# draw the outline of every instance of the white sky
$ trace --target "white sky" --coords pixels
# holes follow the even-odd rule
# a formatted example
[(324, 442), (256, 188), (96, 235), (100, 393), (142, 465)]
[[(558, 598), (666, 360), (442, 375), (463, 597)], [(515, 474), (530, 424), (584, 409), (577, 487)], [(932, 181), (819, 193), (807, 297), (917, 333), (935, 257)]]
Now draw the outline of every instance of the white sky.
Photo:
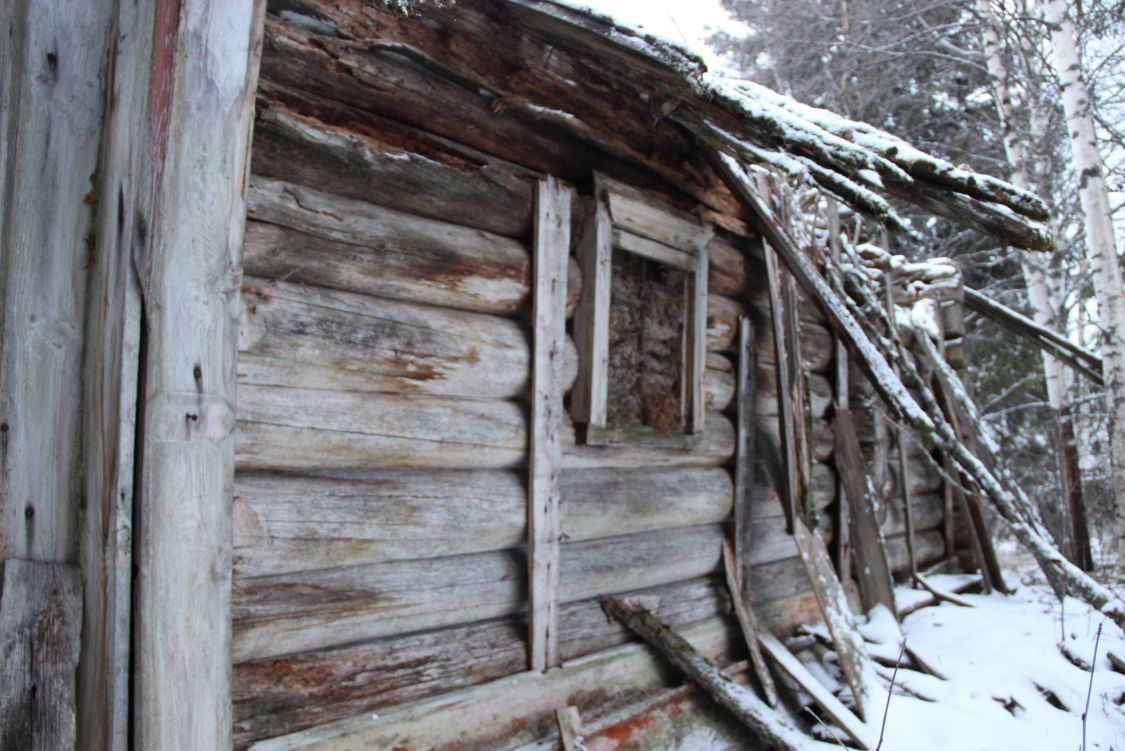
[(702, 57), (710, 69), (718, 70), (724, 67), (722, 59), (706, 45), (706, 38), (721, 30), (733, 35), (745, 34), (749, 31), (748, 27), (732, 18), (721, 5), (720, 0), (694, 0), (687, 2), (680, 0), (562, 0), (573, 8), (591, 9), (595, 12), (612, 17), (619, 23), (672, 42), (689, 49)]

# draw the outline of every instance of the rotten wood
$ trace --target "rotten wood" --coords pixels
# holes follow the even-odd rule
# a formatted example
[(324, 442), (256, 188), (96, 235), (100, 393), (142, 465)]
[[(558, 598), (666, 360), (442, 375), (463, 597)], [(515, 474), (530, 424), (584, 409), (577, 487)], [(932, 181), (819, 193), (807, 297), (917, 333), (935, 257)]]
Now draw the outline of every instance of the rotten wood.
[(265, 1), (230, 3), (211, 0), (183, 9), (175, 2), (160, 2), (156, 9), (145, 125), (136, 148), (151, 149), (154, 161), (143, 174), (152, 192), (151, 214), (128, 231), (143, 231), (145, 240), (136, 258), (145, 310), (143, 381), (139, 401), (144, 405), (135, 540), (135, 601), (132, 746), (139, 750), (178, 748), (228, 748), (231, 743), (230, 685), (231, 497), (234, 470), (235, 374), (239, 285), (254, 92), (257, 84)]
[[(665, 686), (670, 674), (661, 660), (640, 645), (633, 644), (610, 649), (590, 659), (573, 661), (550, 673), (521, 673), (480, 685), (387, 709), (374, 716), (366, 712), (331, 724), (256, 743), (251, 748), (255, 751), (287, 751), (314, 746), (322, 751), (342, 751), (363, 746), (371, 748), (389, 748), (404, 745), (415, 748), (445, 748), (457, 742), (468, 748), (510, 747), (532, 742), (551, 733), (556, 724), (555, 709), (572, 702), (581, 706), (594, 704), (611, 710), (613, 701), (628, 701), (642, 693)], [(685, 629), (685, 635), (700, 653), (711, 656), (724, 654), (729, 648), (729, 631), (723, 620), (711, 619)], [(495, 717), (504, 717), (507, 722), (497, 723)]]
[(759, 627), (749, 600), (748, 589), (740, 575), (740, 564), (729, 541), (724, 538), (723, 545), (724, 569), (732, 605), (737, 617), (743, 637), (750, 655), (755, 675), (762, 690), (766, 703), (772, 708), (776, 708), (778, 703), (777, 691), (772, 677), (764, 660), (758, 638)]
[(8, 558), (2, 565), (0, 593), (0, 747), (7, 751), (69, 751), (77, 748), (76, 695), (75, 681), (82, 623), (82, 586), (80, 572), (76, 566)]
[[(247, 274), (402, 300), (477, 312), (525, 317), (531, 309), (531, 257), (528, 247), (520, 241), (453, 222), (454, 215), (443, 220), (428, 218), (361, 200), (352, 199), (289, 181), (253, 176), (247, 198), (250, 217), (244, 243), (244, 269)], [(568, 315), (577, 301), (581, 282), (576, 263), (568, 266)], [(318, 185), (333, 186), (332, 180)]]
[(559, 663), (558, 622), (559, 571), (561, 439), (564, 409), (563, 398), (566, 387), (564, 369), (566, 342), (566, 280), (570, 241), (572, 190), (551, 178), (537, 184), (533, 245), (534, 258), (532, 394), (527, 525), (528, 535), (530, 662), (532, 670), (545, 670)]

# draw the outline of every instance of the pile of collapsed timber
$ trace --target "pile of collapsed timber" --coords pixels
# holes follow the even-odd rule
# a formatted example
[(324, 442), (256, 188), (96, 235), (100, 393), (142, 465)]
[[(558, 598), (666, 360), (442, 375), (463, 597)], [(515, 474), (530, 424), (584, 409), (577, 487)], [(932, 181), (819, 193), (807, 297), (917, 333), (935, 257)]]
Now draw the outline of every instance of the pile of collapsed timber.
[[(712, 131), (702, 128), (694, 132), (699, 144), (723, 176), (731, 190), (763, 228), (766, 242), (773, 248), (804, 292), (820, 306), (830, 327), (844, 341), (892, 415), (917, 431), (926, 444), (953, 463), (965, 486), (975, 488), (1009, 525), (1013, 534), (1036, 559), (1050, 582), (1068, 593), (1080, 597), (1125, 629), (1125, 602), (1065, 558), (1057, 548), (1031, 500), (997, 458), (995, 448), (983, 433), (964, 438), (942, 408), (941, 401), (897, 336), (897, 326), (888, 320), (877, 289), (869, 274), (857, 273), (854, 267), (863, 265), (857, 255), (851, 269), (828, 258), (823, 259), (824, 272), (801, 250), (774, 215), (740, 161)], [(969, 418), (960, 428), (971, 431), (980, 425), (979, 414), (956, 374), (936, 352), (936, 346), (923, 326), (914, 330), (923, 347), (931, 351), (928, 364), (938, 376), (945, 400)], [(830, 286), (829, 273), (842, 273), (848, 282), (848, 294), (842, 295)]]

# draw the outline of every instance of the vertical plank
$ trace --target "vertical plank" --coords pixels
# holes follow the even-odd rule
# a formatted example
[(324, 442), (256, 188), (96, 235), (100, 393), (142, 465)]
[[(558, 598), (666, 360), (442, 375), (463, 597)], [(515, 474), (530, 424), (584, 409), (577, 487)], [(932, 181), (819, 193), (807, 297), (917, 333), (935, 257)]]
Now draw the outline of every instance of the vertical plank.
[(152, 182), (150, 214), (138, 218), (138, 262), (145, 317), (141, 472), (137, 507), (134, 748), (141, 750), (196, 748), (221, 749), (231, 747), (231, 513), (234, 459), (234, 410), (241, 253), (246, 211), (244, 199), (249, 169), (249, 142), (265, 8), (263, 0), (203, 0), (193, 3), (158, 0), (155, 10), (146, 130), (136, 135), (152, 161), (144, 178)]
[(574, 323), (574, 339), (578, 351), (579, 373), (572, 392), (571, 411), (574, 423), (594, 429), (605, 429), (608, 368), (610, 281), (612, 257), (612, 223), (604, 197), (594, 196), (592, 210), (586, 219), (577, 251), (577, 258), (582, 276), (582, 293), (575, 312)]
[(81, 579), (77, 566), (10, 559), (4, 562), (0, 595), (0, 748), (4, 751), (66, 751), (76, 748), (75, 681), (81, 625)]
[[(902, 497), (905, 526), (905, 536), (909, 567), (912, 580), (918, 574), (913, 517), (911, 483), (906, 444), (906, 427), (893, 428), (898, 457), (898, 478)], [(884, 272), (884, 301), (886, 317), (889, 325), (888, 337), (894, 347), (900, 346), (898, 333), (896, 309), (894, 298), (893, 280), (890, 270)], [(881, 241), (884, 251), (890, 255), (890, 246), (888, 234), (884, 229), (881, 236)], [(892, 361), (891, 367), (897, 379), (900, 375), (897, 364)]]
[(751, 493), (757, 459), (755, 441), (756, 437), (757, 363), (755, 333), (749, 317), (741, 317), (739, 324), (739, 348), (736, 378), (736, 438), (734, 492), (734, 547), (738, 577), (742, 587), (739, 594), (745, 602), (749, 602), (749, 585), (751, 578), (750, 556), (752, 548), (751, 529)]
[(792, 533), (797, 512), (797, 500), (799, 492), (797, 443), (792, 399), (789, 349), (790, 345), (785, 320), (785, 305), (782, 290), (781, 272), (775, 251), (768, 244), (762, 243), (767, 269), (767, 282), (775, 347), (778, 409), (780, 430), (781, 452), (784, 464), (784, 487), (779, 489), (786, 515), (788, 530)]
[(577, 708), (572, 705), (556, 709), (556, 718), (563, 751), (584, 751), (582, 721)]
[(884, 605), (892, 613), (896, 613), (890, 568), (887, 561), (883, 539), (870, 493), (864, 463), (850, 410), (837, 409), (834, 419), (835, 447), (834, 454), (838, 477), (843, 487), (845, 499), (850, 508), (850, 516), (855, 542), (853, 550), (856, 560), (856, 573), (864, 608), (868, 610), (878, 604)]
[(765, 662), (760, 645), (758, 624), (746, 592), (748, 588), (745, 582), (739, 575), (739, 565), (729, 540), (723, 540), (723, 557), (725, 574), (733, 608), (736, 614), (753, 667), (767, 704), (771, 707), (777, 707), (778, 701), (776, 686)]
[(95, 211), (94, 190), (103, 117), (103, 68), (109, 47), (109, 23), (112, 3), (107, 0), (8, 0), (0, 4), (0, 164), (0, 422), (0, 558), (22, 558), (73, 563), (78, 559), (82, 364), (87, 273)]
[(692, 281), (693, 287), (691, 305), (689, 347), (690, 351), (690, 367), (688, 373), (690, 388), (691, 421), (687, 428), (689, 433), (701, 433), (704, 428), (704, 419), (706, 411), (704, 400), (703, 379), (706, 351), (706, 330), (708, 283), (708, 255), (705, 244), (696, 249), (696, 264)]
[(141, 319), (140, 291), (133, 259), (139, 244), (138, 219), (147, 214), (145, 154), (138, 153), (136, 133), (147, 130), (147, 102), (154, 14), (149, 6), (117, 0), (114, 18), (115, 55), (110, 59), (105, 99), (109, 103), (98, 171), (96, 245), (89, 286), (84, 371), (83, 419), (84, 485), (86, 504), (81, 537), (81, 563), (84, 580), (83, 633), (78, 674), (78, 721), (85, 748), (94, 751), (124, 751), (128, 748), (134, 481)]
[(560, 518), (559, 513), (559, 477), (561, 461), (561, 433), (563, 428), (564, 360), (566, 337), (567, 268), (570, 244), (571, 191), (553, 177), (537, 183), (533, 239), (533, 346), (531, 444), (528, 525), (529, 532), (530, 660), (532, 669), (542, 670), (559, 665), (558, 624)]
[[(849, 506), (845, 495), (844, 478), (837, 476), (836, 497), (836, 567), (842, 582), (851, 579), (851, 525), (849, 519)], [(837, 411), (850, 409), (848, 352), (846, 346), (835, 331), (833, 331), (835, 406)], [(839, 271), (841, 262), (840, 223), (838, 207), (835, 201), (827, 198), (827, 210), (829, 241), (829, 251), (833, 262), (831, 266), (830, 280), (837, 294), (844, 294), (843, 286)]]
[(795, 522), (794, 539), (813, 588), (814, 594), (835, 646), (841, 671), (853, 694), (857, 714), (861, 720), (865, 720), (869, 699), (866, 686), (873, 682), (874, 670), (852, 617), (843, 588), (832, 567), (831, 561), (823, 541), (798, 518)]

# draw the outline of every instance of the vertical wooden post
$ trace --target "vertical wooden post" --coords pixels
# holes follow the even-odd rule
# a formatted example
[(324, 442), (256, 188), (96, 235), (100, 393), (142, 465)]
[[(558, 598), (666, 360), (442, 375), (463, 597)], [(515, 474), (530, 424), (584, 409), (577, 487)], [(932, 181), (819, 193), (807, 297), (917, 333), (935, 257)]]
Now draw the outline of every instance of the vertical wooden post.
[(689, 433), (703, 433), (706, 409), (704, 397), (703, 378), (705, 369), (708, 281), (708, 255), (705, 244), (696, 249), (695, 266), (692, 279), (693, 289), (691, 297), (690, 329), (688, 339), (688, 344), (690, 361), (684, 379), (689, 386), (689, 397), (691, 408), (691, 421), (686, 427)]
[(579, 370), (571, 398), (571, 412), (574, 422), (595, 430), (605, 428), (608, 367), (610, 284), (612, 256), (612, 223), (604, 197), (596, 195), (593, 200), (593, 211), (585, 221), (577, 252), (577, 258), (582, 276), (582, 292), (574, 317), (574, 336), (578, 354)]
[(553, 178), (546, 178), (537, 184), (535, 222), (533, 236), (533, 346), (530, 469), (528, 526), (529, 531), (530, 659), (532, 669), (543, 670), (559, 664), (558, 629), (559, 557), (560, 520), (559, 516), (561, 449), (565, 381), (563, 369), (566, 338), (567, 267), (569, 257), (572, 192)]
[(798, 451), (792, 399), (788, 330), (785, 325), (785, 305), (779, 266), (774, 250), (768, 244), (762, 243), (766, 262), (771, 317), (775, 347), (779, 428), (784, 473), (784, 487), (779, 489), (786, 515), (788, 531), (793, 533), (797, 510), (797, 500), (800, 492), (798, 474)]
[(147, 111), (148, 148), (151, 209), (134, 226), (144, 311), (143, 413), (136, 548), (137, 584), (135, 643), (134, 747), (138, 749), (223, 749), (231, 746), (231, 519), (235, 382), (241, 256), (252, 115), (264, 18), (263, 0), (158, 0), (155, 7)]
[(112, 3), (107, 0), (5, 0), (0, 6), (0, 203), (0, 386), (0, 559), (18, 558), (71, 563), (77, 562), (79, 533), (81, 404), (87, 265), (91, 258), (96, 196), (97, 162), (103, 119), (102, 72), (107, 53)]
[(750, 555), (751, 551), (751, 492), (753, 485), (756, 462), (756, 423), (757, 377), (756, 341), (752, 324), (748, 317), (742, 317), (739, 322), (739, 343), (736, 379), (736, 436), (734, 498), (734, 550), (737, 574), (741, 589), (737, 594), (748, 604), (751, 575)]
[[(835, 502), (836, 506), (836, 559), (835, 563), (841, 580), (846, 582), (851, 579), (850, 530), (848, 502), (845, 496), (844, 482), (837, 463), (837, 472)], [(848, 351), (837, 333), (833, 331), (835, 406), (836, 412), (850, 410)], [(838, 271), (841, 261), (841, 251), (840, 238), (841, 228), (837, 204), (831, 199), (827, 199), (827, 212), (830, 254), (833, 262), (830, 280), (838, 295), (844, 293), (842, 282)]]

